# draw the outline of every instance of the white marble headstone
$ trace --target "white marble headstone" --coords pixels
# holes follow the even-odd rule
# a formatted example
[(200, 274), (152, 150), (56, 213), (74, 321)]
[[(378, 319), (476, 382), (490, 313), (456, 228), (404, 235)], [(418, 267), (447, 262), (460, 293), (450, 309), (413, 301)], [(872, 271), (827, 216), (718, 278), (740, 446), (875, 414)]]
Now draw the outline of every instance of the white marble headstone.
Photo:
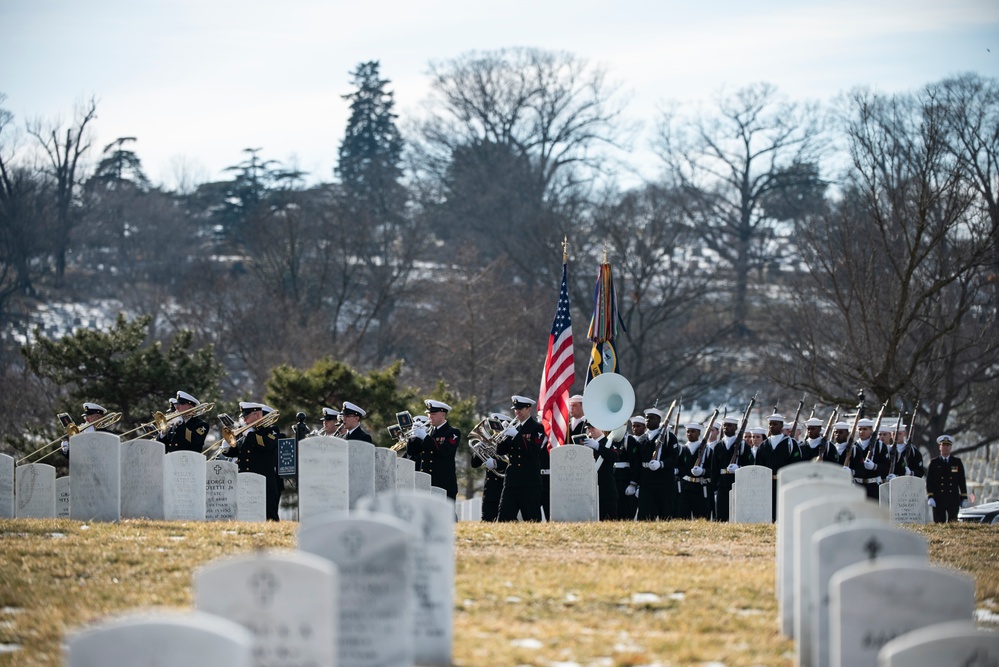
[(165, 445), (161, 442), (143, 439), (121, 443), (121, 518), (137, 518), (164, 519), (164, 467)]
[(396, 465), (396, 478), (397, 490), (415, 490), (415, 461), (403, 458), (397, 458)]
[(926, 626), (953, 620), (971, 620), (974, 612), (975, 582), (970, 576), (956, 571), (928, 564), (921, 559), (909, 557), (889, 557), (842, 568), (830, 578), (831, 667), (876, 667), (878, 653), (883, 646), (896, 637)]
[(891, 640), (879, 652), (877, 667), (994, 667), (999, 664), (999, 633), (977, 629), (973, 623), (965, 621), (955, 621), (924, 627)]
[(14, 478), (15, 460), (10, 455), (0, 454), (0, 519), (9, 519), (15, 517), (14, 491)]
[(204, 455), (197, 452), (181, 450), (169, 453), (164, 458), (164, 519), (169, 520), (204, 521), (206, 514), (206, 460)]
[(248, 472), (238, 473), (237, 490), (237, 521), (262, 522), (266, 521), (266, 478), (260, 474)]
[(71, 516), (74, 520), (93, 521), (120, 521), (121, 442), (119, 436), (104, 432), (90, 431), (71, 436), (69, 445), (71, 454), (69, 464), (71, 483)]
[(890, 497), (889, 482), (884, 482), (879, 484), (878, 493), (878, 501), (881, 506), (887, 509), (890, 509)]
[(431, 493), (432, 479), (430, 474), (417, 471), (418, 472), (414, 472), (414, 490), (428, 494)]
[(254, 640), (254, 663), (256, 667), (317, 666), (336, 664), (338, 613), (337, 596), (339, 585), (336, 568), (328, 559), (298, 551), (286, 552), (260, 552), (212, 562), (194, 573), (195, 605), (197, 609), (237, 622), (252, 633)]
[(382, 514), (343, 511), (329, 513), (317, 519), (303, 522), (299, 530), (299, 549), (331, 560), (338, 567), (340, 586), (339, 595), (338, 666), (343, 667), (374, 667), (382, 665), (411, 665), (413, 658), (413, 633), (411, 565), (410, 550), (416, 538), (416, 530), (393, 517)]
[(17, 467), (15, 473), (15, 489), (16, 518), (56, 518), (56, 499), (55, 468), (47, 464), (26, 464)]
[(71, 481), (69, 476), (56, 478), (56, 518), (71, 518)]
[(210, 521), (227, 521), (236, 520), (237, 516), (238, 488), (238, 466), (235, 462), (216, 460), (206, 462), (206, 491), (205, 520)]
[(587, 522), (599, 520), (597, 501), (597, 474), (592, 448), (581, 445), (565, 445), (552, 448), (550, 466), (551, 487), (550, 500), (551, 515), (550, 520), (556, 522)]
[(801, 461), (779, 468), (777, 475), (777, 521), (781, 519), (780, 506), (782, 489), (797, 481), (805, 480), (829, 482), (840, 482), (844, 484), (852, 484), (852, 473), (840, 465), (822, 461), (818, 462), (812, 461)]
[(781, 611), (781, 632), (789, 636), (793, 630), (790, 626), (790, 611), (793, 607), (790, 591), (793, 573), (793, 550), (790, 535), (793, 530), (794, 509), (800, 504), (825, 496), (839, 495), (843, 499), (861, 499), (867, 496), (863, 488), (850, 482), (803, 479), (788, 484), (779, 491), (781, 498), (778, 502), (776, 533), (776, 581), (777, 597)]
[[(812, 634), (811, 617), (814, 612), (816, 595), (811, 586), (813, 568), (817, 565), (813, 559), (812, 542), (814, 534), (825, 527), (849, 525), (859, 520), (888, 521), (888, 512), (870, 499), (851, 494), (847, 497), (837, 496), (821, 498), (800, 504), (794, 511), (794, 531), (790, 537), (792, 544), (791, 619), (792, 637), (796, 640), (795, 646), (800, 665), (808, 664), (811, 656)], [(782, 612), (788, 611), (785, 607)]]
[(388, 514), (415, 528), (417, 535), (410, 553), (413, 576), (412, 598), (414, 619), (414, 655), (416, 663), (422, 665), (452, 665), (452, 655), (455, 576), (454, 512), (451, 502), (446, 495), (441, 499), (413, 491), (379, 495), (360, 500), (357, 508)]
[(349, 454), (348, 441), (328, 436), (317, 436), (303, 439), (298, 443), (299, 469), (298, 483), (299, 491), (299, 517), (303, 522), (331, 511), (349, 510)]
[(390, 448), (382, 447), (378, 447), (375, 451), (375, 494), (382, 493), (397, 491), (396, 475), (398, 454)]
[(849, 524), (838, 524), (821, 529), (813, 536), (811, 549), (813, 566), (811, 583), (813, 610), (810, 616), (811, 630), (811, 653), (810, 664), (814, 667), (829, 667), (831, 659), (829, 617), (829, 581), (833, 574), (847, 566), (893, 556), (909, 556), (926, 560), (928, 556), (928, 544), (925, 538), (913, 532), (890, 526), (883, 521), (860, 520)]
[(66, 667), (108, 667), (112, 666), (151, 667), (179, 666), (190, 667), (252, 667), (252, 637), (246, 629), (230, 620), (202, 612), (185, 613), (165, 610), (144, 612), (116, 617), (84, 630), (69, 639), (66, 649)]
[(349, 489), (349, 505), (350, 509), (354, 508), (358, 499), (373, 495), (375, 487), (375, 446), (368, 442), (352, 440), (348, 441)]
[(752, 465), (741, 467), (736, 470), (734, 488), (730, 498), (731, 505), (730, 512), (730, 521), (734, 523), (772, 523), (773, 500), (772, 471), (768, 466)]
[(470, 520), (475, 521), (482, 521), (482, 497), (476, 497), (470, 500), (472, 506), (470, 512)]
[(923, 478), (912, 476), (901, 476), (893, 479), (889, 482), (889, 503), (892, 523), (907, 524), (917, 524), (926, 523), (927, 513), (926, 509), (927, 503), (926, 484)]

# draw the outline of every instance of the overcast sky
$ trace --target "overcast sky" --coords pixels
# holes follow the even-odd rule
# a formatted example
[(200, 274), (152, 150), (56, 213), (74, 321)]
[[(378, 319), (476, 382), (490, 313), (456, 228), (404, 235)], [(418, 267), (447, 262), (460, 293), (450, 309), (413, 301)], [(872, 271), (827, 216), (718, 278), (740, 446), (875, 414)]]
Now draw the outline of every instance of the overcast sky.
[(379, 60), (404, 118), (417, 110), (427, 91), (426, 63), (453, 58), (469, 51), (521, 46), (564, 51), (605, 67), (629, 94), (628, 115), (651, 126), (667, 99), (691, 105), (710, 99), (720, 91), (766, 80), (791, 99), (825, 101), (859, 84), (884, 92), (909, 91), (951, 75), (970, 71), (999, 77), (999, 0), (779, 0), (691, 2), (672, 0), (510, 0), (504, 2), (443, 0), (0, 0), (0, 89), (17, 120), (71, 121), (75, 104), (94, 95), (98, 101), (94, 154), (117, 137), (136, 136), (134, 148), (154, 182), (175, 186), (180, 163), (203, 179), (222, 178), (222, 168), (242, 161), (244, 147), (262, 148), (261, 156), (311, 172), (313, 180), (330, 180), (347, 117), (350, 72), (362, 61)]

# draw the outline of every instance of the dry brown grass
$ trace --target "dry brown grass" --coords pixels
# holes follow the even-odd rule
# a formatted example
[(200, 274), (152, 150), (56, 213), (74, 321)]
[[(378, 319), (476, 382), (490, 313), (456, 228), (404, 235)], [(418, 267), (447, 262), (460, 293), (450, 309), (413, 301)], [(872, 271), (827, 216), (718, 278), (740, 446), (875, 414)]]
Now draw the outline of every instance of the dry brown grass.
[[(457, 524), (457, 561), (454, 657), (457, 665), (695, 665), (714, 662), (729, 666), (790, 665), (794, 645), (777, 632), (774, 592), (774, 526), (743, 526), (688, 522), (651, 524)], [(206, 524), (128, 521), (117, 524), (85, 524), (66, 520), (0, 521), (0, 644), (20, 644), (23, 650), (0, 655), (0, 665), (60, 665), (63, 633), (114, 613), (146, 606), (191, 607), (191, 570), (223, 555), (263, 548), (294, 548), (297, 524)], [(999, 573), (994, 565), (999, 555), (999, 530), (989, 526), (953, 525), (918, 527), (930, 542), (931, 559), (968, 571), (976, 580), (979, 606), (999, 613)]]

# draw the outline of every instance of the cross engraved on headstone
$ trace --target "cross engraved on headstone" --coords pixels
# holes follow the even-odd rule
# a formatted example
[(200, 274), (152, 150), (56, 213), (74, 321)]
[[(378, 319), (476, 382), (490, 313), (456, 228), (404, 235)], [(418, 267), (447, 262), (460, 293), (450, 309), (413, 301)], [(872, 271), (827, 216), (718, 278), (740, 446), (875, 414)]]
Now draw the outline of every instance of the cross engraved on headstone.
[(262, 570), (251, 576), (250, 585), (255, 595), (261, 604), (268, 607), (273, 600), (273, 596), (279, 586), (276, 578), (269, 570)]
[(214, 471), (217, 476), (221, 473), (222, 468), (220, 464), (216, 464), (214, 467)]
[(882, 550), (883, 546), (881, 542), (875, 537), (873, 536), (865, 543), (864, 548), (869, 555), (869, 559), (873, 561)]
[(345, 531), (341, 537), (341, 543), (343, 547), (347, 552), (351, 559), (355, 559), (365, 543), (365, 539), (362, 533), (357, 529), (350, 529)]
[(395, 514), (407, 523), (412, 523), (414, 516), (414, 510), (412, 506), (403, 502), (396, 497), (393, 502)]
[(844, 509), (837, 513), (834, 519), (835, 523), (840, 524), (845, 523), (849, 523), (855, 520), (856, 516), (854, 512), (848, 509)]
[(566, 458), (570, 461), (574, 460), (577, 454), (577, 450), (570, 450), (566, 452)]

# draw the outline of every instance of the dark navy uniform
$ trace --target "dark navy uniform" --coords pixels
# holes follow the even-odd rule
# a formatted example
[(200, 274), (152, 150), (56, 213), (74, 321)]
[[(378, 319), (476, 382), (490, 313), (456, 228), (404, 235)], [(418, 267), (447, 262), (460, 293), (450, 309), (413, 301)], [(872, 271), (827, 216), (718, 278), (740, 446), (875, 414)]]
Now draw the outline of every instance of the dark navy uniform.
[(508, 458), (509, 462), (500, 501), (498, 521), (515, 521), (519, 512), (525, 521), (540, 521), (542, 498), (541, 464), (542, 452), (547, 453), (547, 440), (542, 426), (533, 416), (518, 427), (516, 437), (508, 437), (500, 441), (497, 446), (497, 453)]
[(157, 441), (165, 443), (165, 452), (169, 453), (177, 451), (192, 451), (200, 453), (203, 451), (209, 428), (208, 423), (196, 415), (182, 422), (170, 425), (164, 434), (157, 437)]
[[(677, 467), (677, 440), (674, 434), (666, 429), (660, 447), (657, 442), (665, 427), (653, 431), (649, 431), (637, 440), (630, 464), (631, 481), (638, 485), (637, 516), (638, 520), (665, 520), (673, 517), (677, 493), (676, 480), (674, 472)], [(655, 471), (649, 465), (654, 459), (661, 465)]]
[(893, 474), (897, 476), (913, 476), (921, 478), (925, 476), (926, 472), (922, 455), (917, 449), (910, 445), (905, 445), (900, 454), (898, 445), (892, 445), (889, 451), (889, 457), (890, 467), (889, 474)]
[(802, 460), (800, 448), (796, 440), (782, 434), (777, 436), (770, 436), (765, 439), (758, 449), (756, 456), (757, 465), (764, 465), (770, 468), (772, 472), (772, 519), (776, 521), (777, 483), (777, 474), (780, 468)]
[(618, 516), (618, 494), (614, 476), (614, 464), (618, 461), (621, 451), (616, 443), (610, 441), (605, 435), (597, 440), (598, 448), (592, 451), (595, 461), (599, 461), (597, 472), (599, 520), (616, 520)]
[[(869, 440), (856, 442), (849, 466), (853, 472), (853, 482), (864, 486), (868, 497), (875, 500), (879, 499), (880, 486), (889, 472), (889, 459), (888, 446), (873, 436)], [(868, 460), (874, 464), (872, 469), (867, 466)]]
[(619, 451), (619, 460), (614, 465), (614, 476), (617, 493), (618, 517), (623, 520), (634, 520), (637, 512), (637, 500), (634, 495), (629, 495), (625, 492), (631, 483), (632, 472), (631, 468), (632, 460), (637, 457), (638, 438), (629, 434), (616, 444)]
[(926, 483), (927, 497), (934, 500), (933, 515), (934, 522), (940, 523), (956, 520), (961, 505), (968, 497), (965, 473), (962, 461), (957, 457), (952, 455), (946, 458), (938, 457), (931, 460), (926, 472)]
[(345, 440), (352, 440), (373, 443), (373, 440), (370, 434), (368, 433), (359, 425), (353, 430), (343, 436)]
[(718, 521), (730, 521), (729, 504), (729, 497), (735, 482), (735, 474), (727, 469), (733, 462), (740, 467), (754, 465), (754, 459), (751, 449), (741, 440), (733, 445), (737, 436), (725, 436), (715, 445), (711, 459), (712, 465), (709, 473), (713, 483), (715, 500), (714, 519)]
[[(711, 483), (710, 472), (712, 464), (713, 452), (705, 445), (696, 447), (692, 452), (688, 445), (682, 445), (679, 449), (678, 464), (680, 479), (679, 518), (683, 519), (700, 518), (709, 519), (711, 514), (711, 501), (709, 497), (711, 490)], [(700, 466), (703, 470), (701, 476), (694, 476), (693, 469), (698, 463), (700, 457)]]
[[(504, 475), (508, 464), (500, 458), (494, 459), (496, 466), (495, 470), (487, 469), (485, 474), (482, 501), (481, 520), (485, 522), (497, 521), (500, 500), (504, 483)], [(470, 461), (471, 467), (476, 468), (483, 466), (485, 462), (473, 453)]]
[(258, 430), (251, 427), (241, 435), (237, 442), (237, 462), (239, 472), (250, 472), (262, 475), (266, 481), (266, 512), (268, 520), (278, 521), (279, 492), (277, 469), (278, 440), (277, 431), (272, 427)]
[(457, 491), (457, 482), (455, 466), (455, 458), (461, 437), (461, 433), (445, 421), (440, 427), (429, 427), (427, 436), (423, 439), (411, 438), (408, 444), (408, 456), (415, 461), (417, 471), (430, 474), (432, 486), (445, 489), (449, 498), (456, 499)]

